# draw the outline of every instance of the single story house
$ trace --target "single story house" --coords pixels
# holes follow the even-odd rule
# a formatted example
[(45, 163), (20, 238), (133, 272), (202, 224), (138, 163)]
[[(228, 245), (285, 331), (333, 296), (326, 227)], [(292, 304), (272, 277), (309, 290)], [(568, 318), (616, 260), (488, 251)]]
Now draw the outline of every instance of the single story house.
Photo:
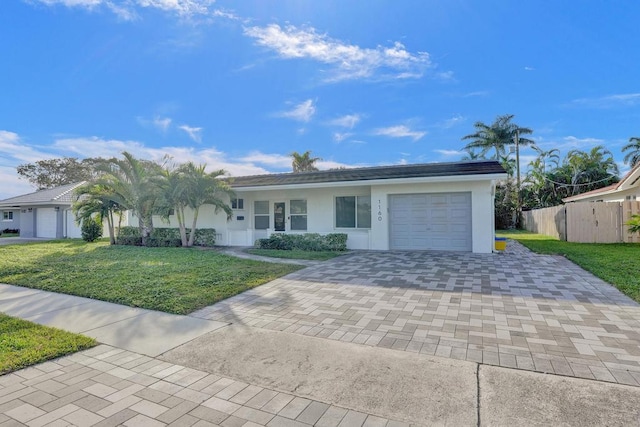
[[(348, 235), (347, 246), (351, 249), (380, 250), (444, 250), (489, 253), (494, 250), (494, 211), (495, 181), (508, 177), (504, 169), (497, 161), (472, 161), (466, 162), (419, 164), (340, 169), (310, 172), (273, 174), (229, 178), (237, 197), (230, 201), (234, 216), (227, 222), (224, 213), (214, 214), (212, 206), (205, 206), (199, 211), (198, 228), (215, 228), (218, 233), (217, 244), (232, 246), (252, 246), (257, 239), (269, 237), (272, 233), (344, 233)], [(154, 217), (154, 227), (177, 227), (176, 218), (171, 216), (168, 223)], [(126, 223), (136, 226), (137, 220), (130, 215)], [(187, 225), (192, 220), (187, 214)]]
[[(81, 182), (35, 192), (6, 199), (0, 201), (0, 210), (3, 216), (2, 229), (8, 228), (19, 229), (21, 237), (30, 238), (36, 237), (49, 238), (81, 238), (80, 228), (76, 223), (71, 207), (74, 200), (73, 190), (82, 184)], [(6, 226), (8, 222), (4, 222), (4, 218), (12, 218), (12, 227)]]
[[(228, 178), (237, 197), (228, 201), (233, 210), (232, 219), (228, 222), (224, 213), (215, 213), (212, 206), (205, 205), (199, 211), (198, 228), (215, 228), (218, 234), (217, 244), (232, 246), (252, 246), (257, 239), (269, 237), (272, 233), (347, 233), (347, 248), (371, 250), (442, 250), (490, 253), (494, 250), (494, 212), (495, 182), (508, 176), (498, 161), (470, 161), (462, 162), (417, 164), (341, 169), (310, 172), (274, 174)], [(74, 190), (79, 183), (0, 201), (0, 209), (11, 206), (20, 209), (21, 235), (25, 237), (79, 237), (79, 231), (70, 208)], [(154, 227), (177, 227), (176, 217), (171, 215), (167, 223), (159, 217), (154, 218)], [(121, 225), (137, 225), (137, 219), (128, 212)], [(191, 215), (187, 213), (187, 225), (191, 220)]]
[(614, 202), (633, 201), (640, 200), (640, 163), (637, 163), (618, 183), (563, 199), (564, 203), (573, 202)]

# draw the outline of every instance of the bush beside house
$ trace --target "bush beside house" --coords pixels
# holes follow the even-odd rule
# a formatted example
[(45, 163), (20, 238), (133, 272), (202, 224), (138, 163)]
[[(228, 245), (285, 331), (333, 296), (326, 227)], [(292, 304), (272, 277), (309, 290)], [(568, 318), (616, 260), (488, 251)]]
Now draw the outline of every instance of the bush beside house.
[[(176, 228), (154, 228), (149, 238), (147, 239), (146, 246), (151, 247), (179, 247), (182, 245), (181, 241), (180, 230)], [(138, 227), (126, 226), (119, 229), (117, 241), (117, 245), (142, 246), (142, 238)], [(194, 246), (211, 247), (215, 246), (216, 233), (215, 229), (209, 228), (196, 230)]]
[(260, 249), (292, 250), (315, 251), (345, 251), (347, 248), (346, 244), (348, 235), (345, 233), (332, 233), (325, 235), (321, 235), (317, 233), (293, 234), (274, 233), (269, 238), (257, 240), (255, 246)]

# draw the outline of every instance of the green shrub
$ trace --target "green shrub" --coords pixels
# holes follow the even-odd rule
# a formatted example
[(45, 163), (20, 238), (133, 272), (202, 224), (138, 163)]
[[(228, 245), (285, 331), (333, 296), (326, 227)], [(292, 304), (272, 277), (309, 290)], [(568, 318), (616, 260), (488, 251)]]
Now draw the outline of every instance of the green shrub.
[(640, 215), (636, 214), (633, 214), (631, 218), (626, 224), (629, 228), (629, 232), (632, 233), (636, 233), (636, 232), (640, 233)]
[[(155, 228), (147, 240), (147, 246), (152, 247), (178, 247), (182, 245), (179, 228)], [(137, 227), (128, 226), (120, 228), (117, 243), (123, 245), (141, 246), (141, 238)], [(216, 233), (215, 229), (196, 229), (196, 233), (194, 243), (195, 246), (211, 247), (215, 245), (215, 241)]]
[(91, 217), (90, 217), (83, 220), (81, 227), (81, 233), (82, 239), (88, 242), (92, 242), (103, 236), (102, 235), (102, 226), (101, 222)]
[(293, 234), (288, 234), (276, 233), (265, 239), (259, 239), (256, 243), (256, 247), (262, 249), (289, 250), (318, 251), (342, 251), (346, 250), (347, 234), (341, 233), (335, 233), (324, 235), (324, 236), (317, 233)]

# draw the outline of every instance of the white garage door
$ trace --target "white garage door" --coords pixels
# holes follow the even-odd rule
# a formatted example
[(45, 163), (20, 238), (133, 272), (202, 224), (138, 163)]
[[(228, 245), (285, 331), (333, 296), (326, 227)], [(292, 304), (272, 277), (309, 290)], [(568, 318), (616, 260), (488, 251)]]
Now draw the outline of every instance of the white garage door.
[(431, 250), (472, 251), (471, 212), (471, 192), (461, 192), (459, 193), (442, 193), (395, 195), (390, 195), (390, 248), (401, 250)]
[(57, 212), (52, 208), (37, 208), (36, 219), (36, 236), (46, 238), (56, 238), (57, 224)]

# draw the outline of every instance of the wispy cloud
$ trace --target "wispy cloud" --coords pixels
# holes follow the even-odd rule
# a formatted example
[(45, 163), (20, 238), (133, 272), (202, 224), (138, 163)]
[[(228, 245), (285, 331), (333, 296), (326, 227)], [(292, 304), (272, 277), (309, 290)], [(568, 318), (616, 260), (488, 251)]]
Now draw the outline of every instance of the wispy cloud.
[(526, 66), (524, 68), (525, 71), (534, 71), (535, 69), (534, 67)]
[(186, 125), (183, 125), (179, 126), (179, 130), (180, 129), (187, 133), (192, 140), (198, 143), (202, 143), (202, 139), (201, 135), (203, 128), (201, 127), (193, 127)]
[(70, 8), (83, 8), (89, 10), (95, 10), (103, 7), (109, 10), (118, 16), (121, 20), (133, 20), (139, 18), (138, 12), (147, 9), (154, 9), (177, 15), (182, 18), (186, 18), (198, 16), (219, 17), (230, 19), (238, 19), (234, 14), (220, 9), (215, 9), (211, 6), (215, 3), (215, 0), (31, 0), (50, 6), (64, 6)]
[(405, 138), (407, 137), (417, 141), (424, 137), (428, 133), (425, 131), (419, 131), (410, 129), (408, 126), (402, 125), (396, 125), (398, 126), (393, 126), (375, 129), (373, 132), (374, 135), (385, 136), (395, 138)]
[(308, 99), (308, 100), (296, 105), (290, 110), (281, 112), (276, 114), (279, 117), (287, 118), (303, 122), (309, 122), (315, 113), (316, 112), (316, 108), (312, 99)]
[(461, 95), (462, 98), (477, 97), (485, 97), (489, 95), (489, 91), (485, 90), (480, 90), (482, 91), (474, 91), (466, 93)]
[(352, 129), (359, 123), (362, 118), (361, 114), (348, 114), (329, 121), (328, 124), (334, 126), (338, 126), (347, 128)]
[(343, 80), (375, 77), (382, 78), (420, 78), (428, 68), (433, 68), (428, 52), (409, 52), (402, 43), (396, 42), (391, 46), (378, 46), (374, 48), (365, 48), (334, 39), (325, 34), (318, 33), (313, 27), (300, 28), (290, 25), (283, 28), (275, 23), (264, 27), (256, 26), (245, 28), (245, 34), (255, 40), (257, 44), (273, 50), (282, 58), (291, 59), (295, 58), (313, 60), (331, 66), (331, 75), (326, 81), (339, 81)]
[(445, 157), (459, 157), (463, 156), (464, 152), (457, 150), (453, 150), (437, 149), (433, 151)]
[(439, 123), (438, 126), (445, 129), (448, 129), (460, 124), (466, 122), (466, 117), (463, 116), (459, 114), (456, 114), (456, 115)]
[(581, 98), (572, 100), (570, 104), (572, 106), (579, 106), (593, 108), (604, 108), (625, 107), (634, 106), (640, 104), (640, 93), (629, 93), (625, 94), (616, 94), (593, 98)]
[(341, 142), (353, 136), (353, 133), (347, 132), (342, 133), (338, 132), (335, 132), (333, 135), (333, 139), (337, 142)]
[(163, 118), (157, 117), (153, 119), (153, 125), (159, 130), (163, 132), (166, 132), (169, 128), (173, 119), (167, 117)]

